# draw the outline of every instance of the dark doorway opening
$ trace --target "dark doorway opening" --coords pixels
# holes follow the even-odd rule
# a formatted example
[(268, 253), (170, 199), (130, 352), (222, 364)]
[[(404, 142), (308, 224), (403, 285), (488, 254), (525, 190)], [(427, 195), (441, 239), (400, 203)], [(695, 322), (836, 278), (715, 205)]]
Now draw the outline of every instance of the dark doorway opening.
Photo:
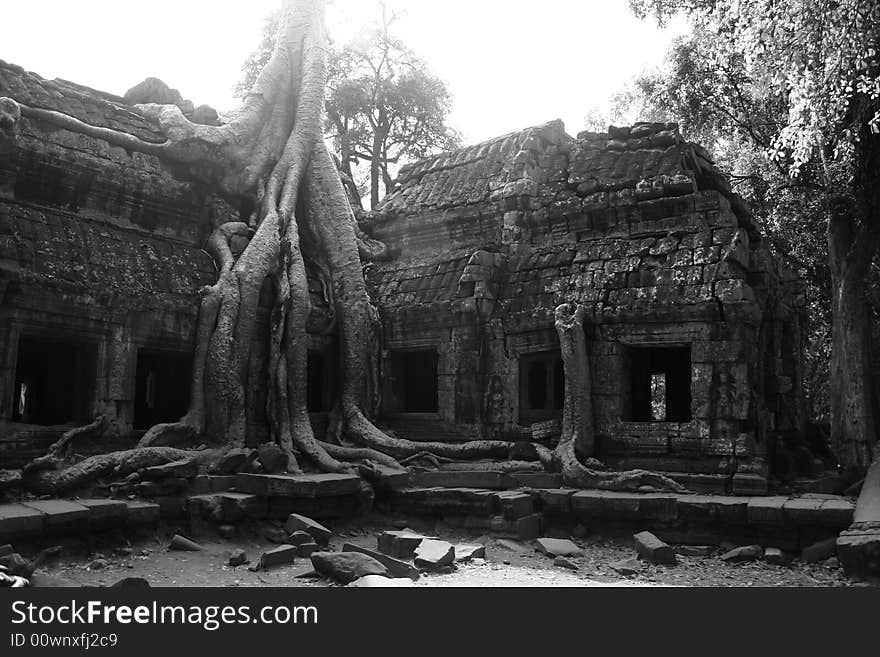
[(314, 413), (327, 412), (331, 410), (335, 395), (335, 380), (333, 363), (334, 359), (325, 351), (309, 350), (307, 364), (307, 401), (308, 411)]
[(391, 355), (391, 383), (387, 403), (388, 411), (395, 413), (436, 413), (438, 409), (438, 355), (436, 350), (419, 350), (417, 351), (394, 351)]
[(148, 429), (159, 423), (175, 422), (186, 414), (190, 399), (192, 357), (190, 354), (142, 349), (138, 351), (135, 390), (134, 429)]
[(527, 424), (560, 416), (564, 403), (564, 371), (562, 359), (559, 350), (524, 355), (519, 359), (520, 423)]
[(13, 421), (41, 425), (53, 425), (90, 419), (95, 389), (97, 349), (95, 344), (71, 342), (55, 339), (29, 336), (19, 338), (13, 406)]
[(691, 351), (689, 345), (675, 347), (631, 347), (627, 350), (628, 370), (629, 375), (624, 392), (624, 420), (647, 422), (686, 422), (691, 420)]

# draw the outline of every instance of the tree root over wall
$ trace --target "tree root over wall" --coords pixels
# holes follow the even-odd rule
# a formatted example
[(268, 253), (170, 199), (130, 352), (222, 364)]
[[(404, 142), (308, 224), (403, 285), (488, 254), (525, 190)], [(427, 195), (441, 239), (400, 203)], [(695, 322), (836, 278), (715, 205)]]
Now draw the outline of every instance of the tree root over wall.
[[(179, 422), (154, 426), (134, 449), (91, 457), (71, 465), (55, 450), (30, 465), (25, 479), (34, 490), (57, 493), (84, 486), (90, 480), (196, 455), (206, 463), (222, 452), (194, 452), (170, 447), (206, 435), (230, 448), (244, 447), (248, 413), (245, 391), (260, 294), (269, 280), (273, 293), (269, 341), (268, 411), (270, 435), (287, 455), (290, 472), (301, 472), (299, 457), (324, 472), (374, 472), (426, 453), (437, 459), (460, 461), (487, 458), (508, 458), (514, 442), (476, 441), (459, 444), (413, 442), (387, 435), (368, 419), (361, 406), (370, 373), (369, 355), (377, 315), (366, 290), (361, 257), (386, 250), (360, 232), (338, 172), (322, 136), (322, 119), (326, 66), (323, 0), (284, 0), (284, 16), (273, 54), (239, 111), (220, 127), (190, 123), (174, 105), (139, 105), (136, 109), (157, 121), (168, 140), (155, 144), (106, 128), (95, 127), (58, 112), (22, 105), (21, 115), (180, 164), (189, 178), (209, 183), (230, 199), (255, 198), (257, 208), (248, 222), (218, 225), (206, 246), (220, 271), (216, 284), (202, 289), (189, 410)], [(560, 470), (567, 484), (629, 491), (644, 486), (677, 491), (682, 487), (664, 476), (642, 471), (611, 473), (586, 468), (577, 458), (592, 454), (593, 431), (589, 400), (589, 373), (580, 308), (571, 313), (564, 305), (556, 312), (567, 381), (562, 441), (554, 452), (536, 446), (544, 468)], [(314, 437), (306, 404), (307, 344), (306, 322), (311, 311), (304, 258), (328, 273), (327, 286), (339, 333), (341, 389), (333, 412), (332, 430), (323, 441)]]

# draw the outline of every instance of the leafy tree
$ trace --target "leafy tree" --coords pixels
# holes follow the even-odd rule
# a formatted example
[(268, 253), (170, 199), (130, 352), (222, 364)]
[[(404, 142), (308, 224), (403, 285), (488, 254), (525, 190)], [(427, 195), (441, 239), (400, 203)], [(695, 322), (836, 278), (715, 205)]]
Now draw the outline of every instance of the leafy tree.
[[(392, 34), (391, 28), (397, 17), (387, 13), (384, 3), (380, 3), (381, 21), (365, 29), (342, 48), (330, 47), (326, 107), (326, 132), (339, 155), (341, 172), (350, 180), (356, 180), (359, 164), (368, 167), (368, 188), (372, 207), (376, 207), (382, 197), (392, 186), (394, 169), (406, 161), (423, 158), (435, 152), (456, 147), (460, 144), (459, 136), (445, 124), (451, 105), (451, 97), (444, 83), (430, 72), (425, 62), (419, 58), (398, 38)], [(242, 80), (236, 85), (236, 93), (241, 96), (269, 58), (278, 21), (278, 13), (274, 12), (266, 18), (261, 46), (244, 62)]]
[[(764, 163), (792, 180), (763, 191), (762, 197), (784, 212), (773, 213), (779, 223), (774, 234), (788, 240), (793, 249), (805, 236), (792, 230), (792, 220), (806, 211), (822, 217), (827, 239), (829, 296), (832, 317), (829, 394), (832, 439), (841, 465), (854, 476), (865, 471), (872, 458), (877, 435), (876, 404), (872, 374), (870, 274), (880, 241), (880, 66), (877, 50), (880, 39), (880, 8), (873, 2), (858, 0), (805, 0), (784, 3), (774, 0), (630, 0), (637, 13), (664, 19), (677, 12), (686, 13), (694, 23), (700, 57), (682, 61), (704, 65), (706, 70), (695, 78), (701, 82), (678, 99), (687, 124), (688, 109), (698, 114), (708, 112), (712, 120), (703, 125), (734, 129), (732, 138), (750, 144), (764, 155)], [(678, 89), (673, 85), (663, 92), (673, 100)], [(766, 186), (766, 176), (756, 176), (756, 182)]]

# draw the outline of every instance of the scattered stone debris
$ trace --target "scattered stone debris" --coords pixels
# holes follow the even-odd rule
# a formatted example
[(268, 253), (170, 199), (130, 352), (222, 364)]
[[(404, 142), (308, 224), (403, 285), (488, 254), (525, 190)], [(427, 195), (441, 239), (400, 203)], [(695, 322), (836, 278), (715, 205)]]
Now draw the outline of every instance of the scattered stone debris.
[(38, 553), (34, 559), (35, 566), (39, 567), (45, 564), (58, 559), (63, 550), (63, 546), (55, 546), (49, 547), (42, 550)]
[(662, 541), (650, 532), (644, 531), (633, 535), (634, 545), (639, 558), (650, 563), (666, 565), (675, 565), (677, 562), (675, 553), (671, 546)]
[(515, 552), (522, 553), (530, 552), (532, 550), (530, 548), (520, 542), (508, 539), (497, 539), (496, 544), (502, 547)]
[(345, 543), (342, 548), (342, 552), (356, 552), (364, 554), (373, 558), (385, 566), (388, 572), (391, 576), (396, 578), (405, 577), (416, 581), (420, 576), (418, 569), (406, 562), (376, 551), (350, 543)]
[(294, 563), (297, 556), (297, 547), (292, 545), (281, 545), (278, 547), (264, 552), (261, 556), (258, 564), (260, 569), (265, 569), (276, 566), (290, 564)]
[(91, 570), (102, 570), (106, 568), (109, 564), (107, 560), (103, 558), (99, 558), (94, 560), (89, 564), (88, 569)]
[(228, 565), (231, 567), (237, 567), (249, 563), (245, 550), (236, 550), (231, 553), (228, 559)]
[(583, 550), (569, 539), (561, 539), (544, 537), (536, 540), (536, 550), (548, 556), (554, 557), (561, 556), (565, 557), (570, 556), (579, 556), (583, 554)]
[(813, 563), (825, 560), (836, 555), (836, 545), (837, 539), (833, 537), (822, 541), (817, 542), (803, 549), (801, 555), (801, 559), (807, 563)]
[(355, 580), (348, 584), (349, 587), (375, 588), (388, 587), (409, 587), (413, 586), (413, 580), (406, 578), (391, 578), (379, 575), (366, 575)]
[(636, 558), (628, 558), (611, 564), (611, 568), (620, 574), (626, 576), (631, 576), (637, 574), (643, 570), (644, 566), (643, 562), (642, 562)]
[(287, 538), (287, 543), (298, 546), (304, 544), (315, 542), (313, 536), (305, 531), (298, 530), (291, 533)]
[(272, 543), (279, 544), (289, 544), (289, 533), (282, 528), (276, 527), (269, 527), (264, 530), (263, 534), (266, 540)]
[(721, 556), (721, 560), (731, 563), (740, 563), (759, 560), (764, 557), (764, 549), (758, 544), (745, 546), (737, 547), (726, 552)]
[(314, 568), (317, 572), (329, 578), (344, 584), (348, 584), (362, 577), (369, 575), (387, 575), (387, 568), (375, 559), (365, 554), (357, 552), (316, 552), (311, 555), (311, 561)]
[(675, 548), (675, 552), (679, 555), (689, 557), (707, 557), (713, 555), (718, 549), (718, 547), (706, 545), (680, 545)]
[(781, 549), (774, 547), (769, 547), (764, 550), (764, 559), (766, 563), (773, 565), (786, 566), (790, 565), (790, 559)]
[(428, 570), (439, 570), (454, 563), (455, 559), (455, 548), (452, 544), (445, 541), (430, 539), (423, 539), (416, 549), (414, 555), (414, 562), (417, 567)]
[(573, 562), (569, 559), (563, 556), (557, 556), (553, 562), (555, 566), (564, 568), (575, 571), (579, 570), (579, 566)]
[(486, 547), (482, 545), (455, 544), (455, 561), (462, 563), (470, 561), (477, 558), (485, 559), (486, 555)]
[(383, 532), (377, 536), (377, 542), (379, 551), (390, 556), (401, 559), (411, 559), (419, 546), (427, 537), (415, 533), (406, 529), (398, 531), (387, 531)]
[(179, 534), (174, 534), (169, 545), (169, 550), (184, 551), (202, 551), (202, 546), (195, 542)]
[(289, 515), (285, 527), (288, 533), (293, 534), (294, 532), (301, 531), (308, 533), (319, 545), (326, 546), (329, 542), (332, 532), (321, 524), (305, 516), (293, 513)]
[(229, 475), (234, 474), (246, 466), (257, 457), (257, 451), (251, 449), (235, 448), (229, 450), (214, 464), (210, 470), (211, 474), (222, 475)]

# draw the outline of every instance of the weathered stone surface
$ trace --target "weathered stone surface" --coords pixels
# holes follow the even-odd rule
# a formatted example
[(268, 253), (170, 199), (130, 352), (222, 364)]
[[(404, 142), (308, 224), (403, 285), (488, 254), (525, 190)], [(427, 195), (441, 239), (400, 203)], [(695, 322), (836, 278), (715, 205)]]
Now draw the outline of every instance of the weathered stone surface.
[(0, 505), (0, 539), (12, 540), (22, 537), (27, 537), (42, 534), (44, 527), (45, 513), (35, 508), (19, 504)]
[(351, 475), (331, 473), (298, 475), (272, 475), (243, 473), (238, 475), (236, 479), (236, 488), (240, 491), (265, 496), (318, 498), (360, 493), (360, 478), (355, 475)]
[(216, 475), (233, 475), (257, 458), (257, 451), (252, 449), (240, 448), (229, 449), (210, 469), (211, 474)]
[(128, 513), (128, 507), (124, 501), (109, 499), (79, 499), (76, 503), (89, 509), (89, 519), (88, 521), (90, 530), (101, 530), (120, 526), (125, 523)]
[(759, 545), (749, 545), (734, 548), (724, 553), (720, 558), (724, 561), (732, 563), (739, 563), (758, 560), (764, 557), (764, 549)]
[(790, 565), (790, 560), (786, 554), (780, 549), (776, 547), (767, 547), (764, 551), (764, 561), (773, 565), (786, 566)]
[(566, 515), (572, 511), (572, 497), (576, 489), (554, 488), (556, 489), (542, 489), (537, 491), (543, 507), (544, 512), (548, 514)]
[(276, 527), (267, 527), (263, 532), (264, 538), (271, 543), (278, 544), (288, 544), (288, 533), (284, 528)]
[(491, 489), (498, 490), (507, 488), (510, 482), (503, 473), (488, 471), (463, 471), (443, 471), (415, 472), (411, 474), (410, 480), (413, 487), (467, 488), (480, 489)]
[(383, 532), (377, 536), (377, 543), (379, 551), (392, 557), (402, 559), (408, 559), (412, 558), (420, 543), (428, 537), (405, 530), (398, 531), (387, 531)]
[(482, 545), (455, 544), (455, 562), (467, 562), (477, 558), (486, 558), (486, 547)]
[(417, 580), (420, 576), (417, 568), (406, 562), (389, 556), (381, 552), (372, 550), (350, 543), (345, 543), (342, 548), (342, 552), (358, 552), (371, 557), (386, 567), (388, 574), (392, 577), (403, 577)]
[(149, 525), (158, 523), (160, 515), (160, 508), (158, 504), (134, 500), (126, 502), (128, 510), (126, 518), (126, 525), (131, 527), (145, 525)]
[(169, 545), (169, 550), (186, 551), (202, 551), (202, 546), (188, 538), (185, 537), (178, 534), (174, 534)]
[(413, 587), (413, 580), (406, 578), (392, 578), (379, 575), (366, 575), (355, 580), (347, 585), (348, 587), (369, 588), (388, 588), (409, 587)]
[(531, 494), (518, 491), (501, 491), (495, 496), (499, 503), (502, 514), (505, 518), (515, 520), (534, 513), (535, 505), (535, 499)]
[(264, 569), (281, 565), (285, 565), (294, 563), (297, 556), (297, 547), (283, 544), (276, 548), (267, 551), (262, 554), (259, 561), (259, 568)]
[(788, 499), (785, 497), (756, 497), (749, 500), (747, 507), (747, 519), (749, 524), (757, 524), (780, 525), (785, 524), (785, 517), (783, 508)]
[(676, 558), (675, 553), (671, 547), (649, 532), (645, 531), (633, 535), (633, 539), (635, 544), (635, 548), (640, 559), (656, 564), (673, 565), (676, 563)]
[(630, 558), (618, 561), (611, 564), (611, 568), (620, 574), (626, 576), (630, 576), (640, 573), (644, 568), (644, 563), (635, 558)]
[(24, 505), (43, 513), (45, 530), (49, 532), (58, 531), (83, 531), (88, 528), (89, 514), (89, 509), (79, 504), (65, 500), (34, 500), (23, 503)]
[(863, 578), (872, 577), (880, 577), (880, 527), (874, 528), (855, 528), (842, 532), (836, 541), (836, 552), (847, 576)]
[(807, 563), (813, 563), (824, 560), (836, 554), (836, 545), (838, 538), (832, 537), (812, 544), (802, 550), (801, 555), (801, 559)]
[(583, 554), (583, 550), (570, 540), (566, 539), (562, 539), (543, 537), (535, 540), (536, 550), (546, 555), (555, 557), (558, 556), (579, 556)]
[(304, 544), (314, 542), (314, 537), (306, 531), (298, 530), (289, 534), (287, 538), (287, 543), (298, 546)]
[(438, 488), (411, 488), (399, 491), (395, 494), (394, 503), (396, 509), (405, 512), (411, 511), (418, 514), (435, 513), (446, 515), (460, 515), (485, 516), (493, 513), (496, 502), (494, 492), (490, 490), (469, 488)]
[(313, 542), (309, 542), (307, 543), (303, 543), (297, 546), (297, 556), (304, 557), (309, 557), (312, 553), (320, 551), (322, 548), (317, 543)]
[(563, 556), (557, 556), (553, 562), (555, 566), (565, 568), (571, 570), (579, 570), (579, 566), (573, 562), (569, 559)]
[(275, 474), (287, 471), (288, 457), (276, 443), (263, 443), (257, 449), (259, 461), (263, 467), (264, 472), (268, 474)]
[(144, 80), (127, 91), (124, 96), (125, 102), (130, 105), (155, 103), (156, 104), (169, 104), (178, 105), (183, 102), (183, 98), (178, 90), (170, 88), (166, 83), (159, 79), (154, 77), (149, 77)]
[(197, 462), (193, 459), (186, 459), (146, 468), (140, 473), (143, 480), (159, 480), (169, 478), (175, 478), (190, 479), (195, 478), (198, 474), (199, 467)]
[(417, 567), (428, 570), (438, 570), (455, 562), (455, 549), (453, 545), (445, 541), (430, 539), (425, 539), (419, 543), (414, 553), (414, 562)]
[(515, 552), (522, 553), (526, 553), (531, 551), (529, 547), (517, 541), (506, 539), (497, 539), (497, 545), (501, 547)]
[(311, 561), (315, 570), (325, 576), (345, 584), (350, 583), (362, 577), (370, 575), (377, 575), (384, 576), (388, 574), (387, 568), (375, 559), (365, 554), (357, 552), (316, 552), (311, 555)]
[(293, 513), (289, 515), (284, 528), (291, 534), (300, 531), (305, 532), (311, 536), (320, 545), (327, 545), (330, 539), (332, 532), (324, 526), (312, 519), (302, 515)]
[(561, 488), (563, 484), (561, 475), (556, 473), (532, 472), (523, 472), (521, 473), (511, 473), (508, 475), (519, 487), (534, 489), (557, 489)]

